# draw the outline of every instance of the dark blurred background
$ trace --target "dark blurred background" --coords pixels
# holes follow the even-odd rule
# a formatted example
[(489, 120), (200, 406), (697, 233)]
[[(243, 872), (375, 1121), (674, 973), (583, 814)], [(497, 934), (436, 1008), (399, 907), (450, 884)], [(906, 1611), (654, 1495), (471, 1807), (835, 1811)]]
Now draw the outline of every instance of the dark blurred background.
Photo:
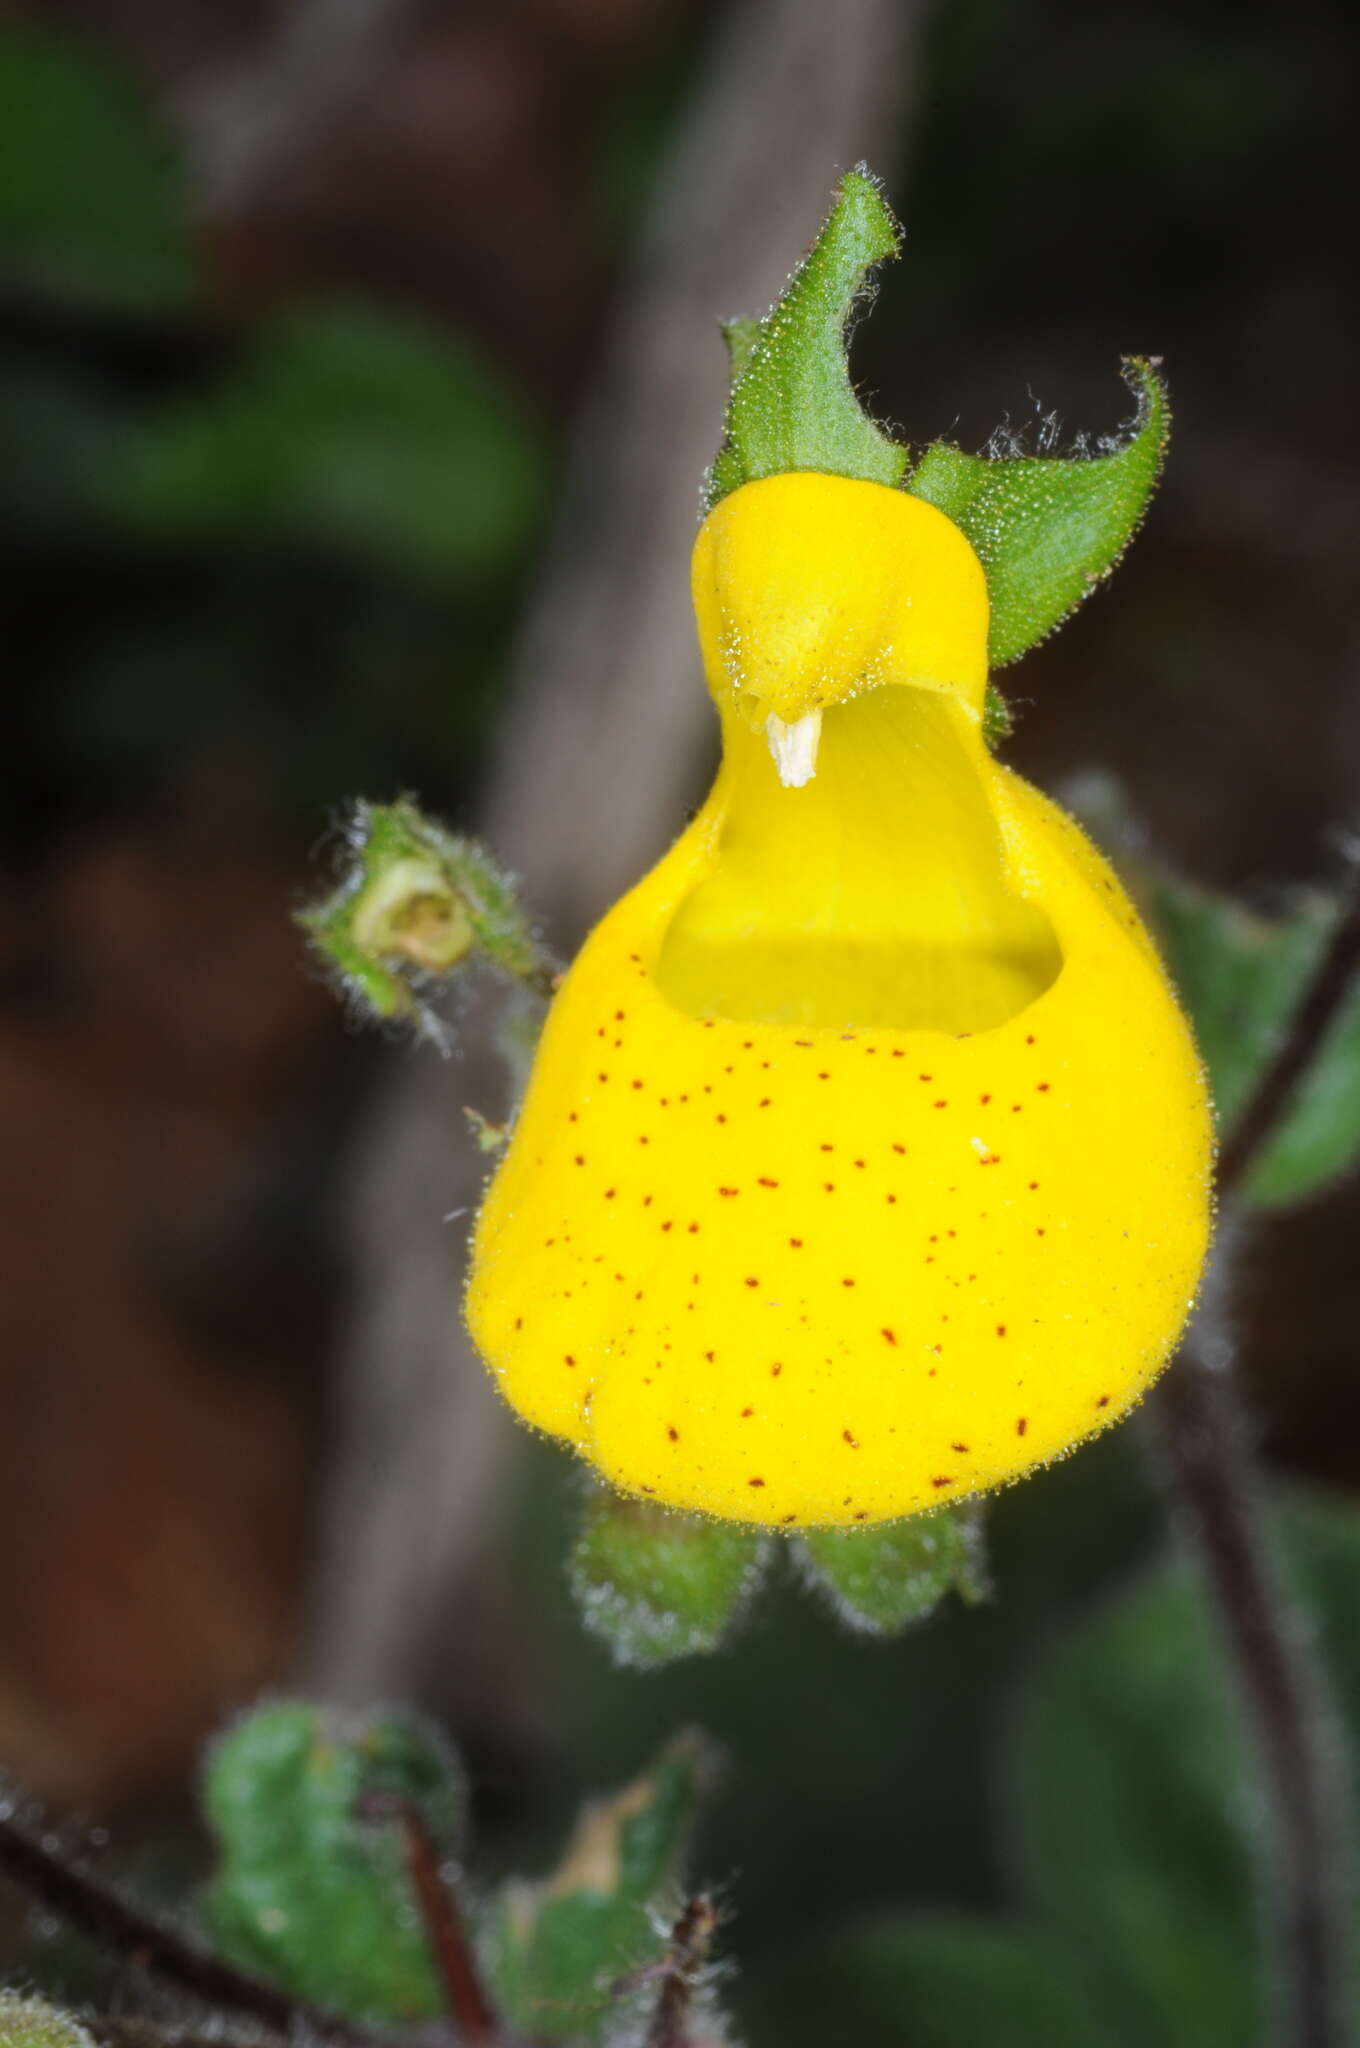
[[(306, 961), (290, 912), (329, 873), (327, 843), (347, 799), (409, 791), (457, 823), (490, 827), (563, 949), (674, 829), (702, 782), (709, 734), (682, 608), (700, 473), (721, 431), (720, 316), (761, 309), (815, 228), (839, 169), (868, 154), (886, 177), (908, 240), (854, 356), (879, 412), (909, 438), (1115, 431), (1129, 411), (1120, 353), (1161, 353), (1177, 410), (1169, 471), (1144, 533), (1111, 586), (1005, 681), (1021, 715), (1009, 758), (1051, 788), (1098, 764), (1117, 775), (1153, 843), (1193, 874), (1268, 907), (1283, 887), (1327, 878), (1360, 795), (1354, 115), (1349, 7), (1161, 0), (1114, 12), (1064, 2), (631, 0), (60, 0), (0, 11), (0, 593), (10, 683), (1, 924), (0, 1759), (54, 1806), (117, 1820), (124, 1842), (179, 1839), (196, 1748), (221, 1718), (267, 1684), (426, 1700), (468, 1746), (487, 1858), (533, 1853), (582, 1785), (622, 1779), (674, 1724), (702, 1719), (726, 1746), (729, 1785), (702, 1851), (755, 1968), (847, 1901), (990, 1899), (1001, 1883), (988, 1777), (1007, 1691), (1030, 1646), (1137, 1557), (1156, 1521), (1135, 1427), (1002, 1501), (993, 1535), (1001, 1604), (889, 1649), (848, 1644), (789, 1587), (722, 1661), (648, 1679), (613, 1673), (568, 1610), (559, 1565), (577, 1482), (558, 1456), (507, 1426), (457, 1335), (456, 1242), (480, 1172), (460, 1106), (503, 1107), (504, 1079), (473, 1044), (453, 1062), (355, 1029)], [(1267, 1447), (1278, 1463), (1352, 1486), (1360, 1476), (1355, 1188), (1258, 1227), (1248, 1258), (1245, 1357)]]

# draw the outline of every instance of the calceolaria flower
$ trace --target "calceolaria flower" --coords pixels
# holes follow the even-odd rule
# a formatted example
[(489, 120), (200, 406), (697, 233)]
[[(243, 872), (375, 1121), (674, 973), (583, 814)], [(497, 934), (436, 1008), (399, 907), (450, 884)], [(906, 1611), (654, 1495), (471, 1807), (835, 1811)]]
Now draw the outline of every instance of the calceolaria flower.
[(907, 489), (804, 468), (740, 483), (709, 512), (694, 549), (693, 590), (706, 676), (722, 722), (723, 764), (708, 800), (671, 852), (596, 928), (555, 998), (519, 1122), (479, 1218), (468, 1304), (471, 1327), (507, 1398), (529, 1421), (575, 1445), (618, 1489), (717, 1517), (787, 1527), (876, 1523), (962, 1499), (1049, 1461), (1130, 1408), (1166, 1360), (1197, 1287), (1209, 1225), (1210, 1120), (1200, 1068), (1188, 1031), (1140, 919), (1102, 858), (1065, 814), (993, 758), (984, 739), (989, 603), (983, 564), (959, 524)]

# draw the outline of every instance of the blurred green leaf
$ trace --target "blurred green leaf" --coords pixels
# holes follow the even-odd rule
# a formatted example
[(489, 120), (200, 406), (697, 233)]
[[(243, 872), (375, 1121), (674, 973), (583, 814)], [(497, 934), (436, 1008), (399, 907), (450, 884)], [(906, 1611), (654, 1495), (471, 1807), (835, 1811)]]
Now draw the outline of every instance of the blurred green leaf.
[(91, 2036), (71, 2017), (55, 2009), (40, 1999), (7, 1991), (0, 1991), (0, 2048), (94, 2048)]
[(668, 1746), (651, 1770), (618, 1794), (585, 1809), (559, 1869), (542, 1883), (513, 1882), (503, 1890), (492, 1921), (494, 1995), (510, 2022), (535, 2038), (566, 2036), (584, 2048), (603, 2040), (607, 2022), (619, 2022), (618, 1987), (662, 1954), (667, 1924), (675, 1904), (682, 1860), (707, 1772), (705, 1753), (697, 1737), (682, 1737)]
[(540, 449), (504, 389), (460, 341), (395, 317), (353, 308), (302, 310), (261, 327), (244, 362), (206, 388), (152, 415), (107, 483), (107, 509), (139, 531), (180, 542), (186, 538), (330, 546), (441, 583), (470, 584), (511, 567), (528, 544), (541, 507), (544, 478)]
[[(1264, 2038), (1270, 1993), (1258, 1925), (1252, 1849), (1262, 1824), (1256, 1782), (1200, 1577), (1191, 1559), (1178, 1557), (1159, 1568), (1049, 1655), (1028, 1685), (1007, 1781), (1013, 1795), (1021, 1876), (1052, 1937), (1061, 1939), (1093, 1972), (1130, 2048), (1234, 2048)], [(1349, 1504), (1318, 1496), (1295, 1501), (1275, 1518), (1289, 1583), (1301, 1608), (1297, 1626), (1323, 1653), (1348, 1728), (1360, 1733), (1360, 1646), (1354, 1624), (1356, 1586), (1360, 1583), (1360, 1514)]]
[[(1161, 871), (1150, 885), (1149, 906), (1171, 973), (1194, 1022), (1199, 1046), (1209, 1071), (1220, 1127), (1229, 1128), (1276, 1048), (1319, 959), (1338, 913), (1335, 902), (1319, 893), (1301, 898), (1287, 915), (1271, 920), (1259, 917), (1228, 898)], [(1246, 1199), (1263, 1206), (1280, 1205), (1311, 1194), (1352, 1165), (1360, 1154), (1360, 985), (1350, 992), (1273, 1138), (1267, 1144), (1241, 1190)]]
[(650, 1668), (717, 1648), (760, 1581), (769, 1556), (769, 1540), (741, 1527), (678, 1514), (601, 1489), (590, 1499), (570, 1565), (571, 1584), (588, 1627), (609, 1644), (619, 1664)]
[(22, 286), (123, 311), (141, 313), (182, 306), (196, 284), (196, 263), (187, 231), (181, 173), (169, 140), (131, 79), (104, 56), (68, 36), (12, 22), (0, 27), (0, 277)]
[(460, 1768), (436, 1732), (408, 1713), (349, 1718), (303, 1703), (279, 1702), (248, 1713), (217, 1742), (207, 1761), (203, 1788), (206, 1813), (220, 1852), (217, 1873), (202, 1902), (206, 1922), (222, 1951), (242, 1967), (262, 1974), (294, 1993), (359, 2018), (377, 2021), (431, 2017), (443, 2011), (443, 2001), (408, 1884), (402, 1831), (373, 1805), (388, 1800), (408, 1802), (419, 1812), (440, 1855), (452, 1855), (460, 1832), (464, 1802)]
[(810, 1950), (778, 1961), (741, 2001), (741, 2016), (751, 2042), (790, 2048), (946, 2048), (1105, 2048), (1111, 2039), (1090, 2007), (1075, 1961), (1030, 1928), (961, 1914), (910, 1913), (895, 1916), (877, 1915), (814, 1944)]
[(829, 1529), (806, 1531), (795, 1547), (809, 1580), (827, 1594), (835, 1612), (849, 1628), (887, 1636), (928, 1618), (950, 1592), (956, 1592), (969, 1605), (986, 1597), (987, 1585), (981, 1518), (976, 1510), (962, 1506), (916, 1517), (877, 1530)]
[(745, 482), (789, 471), (817, 471), (892, 485), (901, 480), (909, 455), (881, 431), (861, 405), (849, 378), (846, 349), (847, 326), (857, 306), (863, 303), (866, 277), (875, 264), (898, 253), (901, 234), (876, 182), (863, 165), (842, 178), (836, 201), (814, 244), (771, 311), (758, 324), (735, 320), (725, 330), (736, 379), (728, 405), (725, 441), (709, 475), (708, 508)]
[(991, 609), (989, 659), (993, 668), (1011, 662), (1053, 630), (1114, 568), (1141, 521), (1162, 467), (1170, 420), (1165, 390), (1151, 359), (1128, 358), (1124, 376), (1138, 397), (1138, 413), (1124, 442), (1109, 452), (1079, 459), (1038, 456), (974, 456), (941, 442), (928, 448), (907, 480), (907, 489), (945, 512), (965, 533), (985, 566)]

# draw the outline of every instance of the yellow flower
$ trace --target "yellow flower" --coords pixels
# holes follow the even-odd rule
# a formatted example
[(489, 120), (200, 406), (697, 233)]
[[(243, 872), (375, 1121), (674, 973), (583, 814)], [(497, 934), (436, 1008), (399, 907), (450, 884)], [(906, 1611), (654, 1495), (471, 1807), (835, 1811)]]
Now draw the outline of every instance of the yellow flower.
[(1210, 1120), (1201, 1070), (1188, 1032), (1141, 922), (1105, 863), (1066, 815), (989, 755), (982, 733), (988, 605), (982, 566), (957, 526), (928, 504), (878, 484), (798, 472), (746, 484), (710, 513), (694, 550), (694, 594), (706, 674), (721, 715), (725, 759), (707, 803), (669, 854), (596, 928), (555, 999), (521, 1117), (478, 1222), (467, 1313), (506, 1398), (530, 1421), (572, 1443), (619, 1488), (720, 1517), (785, 1526), (881, 1522), (993, 1487), (1055, 1457), (1130, 1408), (1168, 1357), (1195, 1292), (1209, 1229)]

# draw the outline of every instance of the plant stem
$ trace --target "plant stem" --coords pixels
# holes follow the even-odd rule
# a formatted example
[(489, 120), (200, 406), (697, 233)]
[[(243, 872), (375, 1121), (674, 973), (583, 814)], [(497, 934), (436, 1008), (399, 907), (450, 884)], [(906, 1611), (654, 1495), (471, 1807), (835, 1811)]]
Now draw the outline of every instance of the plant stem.
[(1283, 2014), (1279, 2041), (1293, 2048), (1339, 2048), (1346, 2037), (1344, 2006), (1346, 1968), (1341, 1906), (1345, 1891), (1339, 1812), (1343, 1788), (1336, 1786), (1314, 1662), (1270, 1552), (1240, 1401), (1227, 1373), (1209, 1370), (1192, 1348), (1186, 1348), (1158, 1391), (1157, 1409), (1170, 1470), (1205, 1572), (1226, 1649), (1235, 1668), (1249, 1733), (1259, 1759), (1269, 1820), (1265, 1838)]
[(421, 1814), (408, 1800), (399, 1803), (398, 1817), (405, 1837), (407, 1867), (430, 1948), (443, 1985), (449, 2014), (455, 2021), (460, 2042), (468, 2048), (488, 2048), (500, 2038), (498, 2024), (481, 1979), (477, 1961), (465, 1929), (456, 1898), (441, 1874), (439, 1857)]
[(644, 2048), (693, 2048), (688, 2023), (692, 2004), (695, 1976), (703, 1964), (717, 1921), (712, 1900), (701, 1893), (687, 1902), (671, 1930), (664, 1957), (658, 1967), (661, 1986)]
[[(1192, 1340), (1186, 1344), (1153, 1398), (1171, 1473), (1197, 1545), (1225, 1645), (1236, 1670), (1250, 1732), (1260, 1759), (1270, 1820), (1269, 1850), (1283, 2013), (1280, 2039), (1295, 2048), (1340, 2048), (1346, 2038), (1347, 1971), (1342, 1909), (1347, 1889), (1344, 1854), (1345, 1787), (1337, 1781), (1322, 1708), (1324, 1688), (1270, 1553), (1243, 1413), (1232, 1370), (1211, 1370)], [(1360, 968), (1360, 869), (1353, 869), (1332, 934), (1284, 1037), (1221, 1149), (1217, 1185), (1224, 1204), (1239, 1190), (1311, 1064)]]
[(0, 1814), (0, 1872), (39, 1902), (88, 1937), (216, 2008), (250, 2017), (282, 2036), (303, 2032), (352, 2048), (376, 2048), (380, 2038), (340, 2017), (254, 1979), (211, 1956), (125, 1902), (115, 1891), (59, 1856), (5, 1814)]

